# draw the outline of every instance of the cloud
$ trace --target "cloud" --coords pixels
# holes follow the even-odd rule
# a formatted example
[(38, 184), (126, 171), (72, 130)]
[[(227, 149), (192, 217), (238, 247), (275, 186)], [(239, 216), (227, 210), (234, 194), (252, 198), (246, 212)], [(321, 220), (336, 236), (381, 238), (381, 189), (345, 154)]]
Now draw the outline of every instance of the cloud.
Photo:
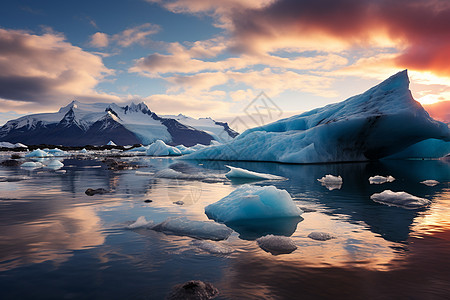
[(109, 38), (107, 34), (101, 32), (97, 32), (91, 36), (91, 39), (89, 43), (91, 47), (102, 48), (107, 47), (109, 44)]
[(443, 102), (432, 103), (434, 104), (423, 105), (424, 107), (431, 116), (436, 119), (443, 122), (450, 124), (450, 101), (441, 101)]
[(128, 47), (132, 45), (137, 43), (142, 44), (146, 44), (148, 36), (159, 32), (160, 28), (158, 25), (150, 24), (151, 23), (146, 23), (141, 25), (127, 29), (119, 33), (113, 35), (109, 35), (105, 33), (101, 32), (97, 32), (91, 36), (89, 44), (90, 46), (98, 48), (103, 48), (108, 46), (112, 42), (122, 47)]
[(65, 37), (61, 34), (51, 33), (46, 33), (42, 35), (36, 35), (24, 31), (0, 29), (0, 100), (2, 104), (2, 109), (12, 108), (16, 111), (29, 111), (41, 105), (55, 108), (74, 98), (99, 99), (114, 99), (118, 97), (97, 93), (93, 88), (108, 75), (112, 75), (113, 71), (105, 67), (100, 56), (85, 51), (65, 41)]

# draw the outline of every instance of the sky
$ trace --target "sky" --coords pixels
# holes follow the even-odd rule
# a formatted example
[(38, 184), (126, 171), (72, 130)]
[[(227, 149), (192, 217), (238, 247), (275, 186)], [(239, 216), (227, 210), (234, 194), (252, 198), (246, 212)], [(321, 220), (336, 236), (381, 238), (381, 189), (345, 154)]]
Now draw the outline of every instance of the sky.
[(149, 0), (97, 1), (2, 0), (0, 15), (0, 124), (24, 114), (56, 111), (75, 99), (82, 102), (114, 102), (118, 103), (145, 102), (151, 110), (159, 114), (184, 114), (196, 117), (212, 117), (219, 120), (231, 120), (234, 116), (243, 115), (250, 102), (263, 92), (285, 116), (343, 100), (353, 95), (361, 93), (386, 78), (404, 69), (408, 69), (413, 95), (420, 103), (429, 104), (450, 100), (450, 1), (446, 0), (223, 0)]

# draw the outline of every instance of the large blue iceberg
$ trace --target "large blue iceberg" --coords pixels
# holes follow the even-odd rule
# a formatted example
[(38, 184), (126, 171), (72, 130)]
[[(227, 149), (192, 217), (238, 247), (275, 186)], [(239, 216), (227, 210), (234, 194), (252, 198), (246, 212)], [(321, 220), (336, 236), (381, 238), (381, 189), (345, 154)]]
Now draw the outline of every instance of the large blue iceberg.
[[(409, 89), (409, 80), (406, 69), (392, 76), (383, 82), (362, 94), (350, 98), (342, 102), (333, 104), (265, 125), (247, 130), (232, 141), (225, 144), (207, 147), (183, 158), (190, 159), (265, 161), (292, 163), (312, 163), (354, 161), (361, 161), (385, 158), (400, 152), (411, 146), (423, 141), (431, 139), (437, 140), (445, 146), (450, 142), (450, 129), (446, 124), (432, 119), (419, 103), (414, 100)], [(419, 146), (422, 150), (427, 147)]]

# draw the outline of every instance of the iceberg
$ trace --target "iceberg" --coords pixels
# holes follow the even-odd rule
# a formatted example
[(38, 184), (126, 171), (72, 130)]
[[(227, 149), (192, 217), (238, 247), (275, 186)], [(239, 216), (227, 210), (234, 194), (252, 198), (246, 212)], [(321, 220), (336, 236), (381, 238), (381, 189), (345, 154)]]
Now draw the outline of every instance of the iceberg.
[(150, 145), (146, 151), (146, 155), (151, 156), (162, 156), (177, 155), (181, 155), (181, 151), (178, 149), (174, 147), (166, 145), (162, 140), (158, 140), (156, 141)]
[(297, 247), (291, 238), (283, 236), (266, 235), (257, 239), (257, 243), (261, 249), (274, 255), (287, 254), (291, 253), (297, 249)]
[(247, 179), (258, 180), (284, 180), (285, 178), (283, 177), (269, 174), (259, 173), (240, 168), (230, 166), (226, 165), (230, 170), (229, 172), (225, 174), (226, 177), (230, 179), (235, 178)]
[(405, 192), (394, 192), (390, 190), (386, 190), (382, 192), (374, 194), (370, 197), (373, 201), (391, 206), (395, 206), (404, 208), (409, 209), (416, 209), (425, 207), (432, 203), (427, 199), (414, 196)]
[(406, 70), (396, 74), (360, 95), (354, 96), (342, 102), (333, 104), (265, 125), (247, 130), (233, 140), (224, 144), (210, 146), (183, 157), (186, 159), (269, 161), (289, 163), (314, 163), (375, 160), (390, 156), (424, 140), (435, 139), (450, 143), (450, 130), (447, 124), (432, 119), (419, 103), (414, 100), (409, 89), (409, 79)]
[(336, 176), (329, 174), (319, 179), (317, 179), (319, 182), (329, 190), (340, 189), (342, 185), (343, 181), (341, 176)]
[(395, 181), (395, 178), (391, 176), (383, 177), (385, 176), (375, 175), (377, 176), (369, 177), (369, 183), (372, 184), (381, 184), (389, 182), (391, 182)]
[(243, 220), (256, 219), (286, 218), (291, 217), (300, 217), (302, 211), (296, 206), (288, 192), (284, 190), (280, 190), (273, 186), (266, 186), (262, 187), (245, 184), (239, 187), (228, 195), (220, 200), (205, 207), (205, 212), (208, 217), (216, 221), (225, 223)]
[(105, 145), (112, 146), (118, 146), (111, 140)]
[(48, 153), (45, 151), (38, 149), (35, 150), (25, 155), (25, 157), (50, 157), (54, 155)]
[(419, 183), (421, 183), (428, 186), (435, 186), (440, 183), (438, 182), (440, 181), (432, 180), (426, 180), (421, 182)]
[(209, 221), (198, 221), (190, 220), (186, 218), (182, 217), (176, 218), (170, 218), (156, 225), (151, 228), (153, 230), (162, 232), (167, 234), (171, 234), (191, 237), (201, 239), (220, 240), (224, 240), (228, 238), (232, 232), (232, 230), (223, 224), (218, 223)]

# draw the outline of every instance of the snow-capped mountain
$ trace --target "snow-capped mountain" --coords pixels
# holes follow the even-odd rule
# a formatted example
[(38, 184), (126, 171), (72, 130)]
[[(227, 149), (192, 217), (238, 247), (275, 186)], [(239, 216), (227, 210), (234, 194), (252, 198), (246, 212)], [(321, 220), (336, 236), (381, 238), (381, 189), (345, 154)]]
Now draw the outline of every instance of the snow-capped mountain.
[(446, 154), (446, 149), (450, 149), (450, 129), (446, 124), (432, 119), (419, 103), (414, 100), (409, 89), (409, 78), (405, 69), (362, 94), (354, 96), (344, 101), (326, 106), (269, 124), (247, 130), (232, 141), (226, 144), (208, 147), (185, 157), (187, 159), (205, 159), (263, 161), (273, 161), (291, 163), (311, 163), (353, 161), (360, 161), (384, 158), (395, 154), (415, 145), (420, 148), (421, 157), (433, 157)]
[(0, 141), (7, 141), (13, 143), (21, 142), (27, 144), (51, 144), (71, 146), (84, 145), (104, 145), (112, 140), (119, 145), (135, 144), (139, 143), (149, 144), (159, 139), (171, 145), (179, 145), (192, 146), (196, 144), (209, 145), (213, 139), (223, 143), (234, 138), (238, 134), (228, 127), (227, 123), (216, 122), (211, 119), (196, 119), (184, 116), (175, 118), (170, 116), (159, 116), (153, 112), (143, 103), (120, 106), (114, 103), (100, 103), (88, 104), (75, 101), (61, 108), (55, 113), (46, 113), (29, 115), (13, 120), (8, 121), (0, 130)]

